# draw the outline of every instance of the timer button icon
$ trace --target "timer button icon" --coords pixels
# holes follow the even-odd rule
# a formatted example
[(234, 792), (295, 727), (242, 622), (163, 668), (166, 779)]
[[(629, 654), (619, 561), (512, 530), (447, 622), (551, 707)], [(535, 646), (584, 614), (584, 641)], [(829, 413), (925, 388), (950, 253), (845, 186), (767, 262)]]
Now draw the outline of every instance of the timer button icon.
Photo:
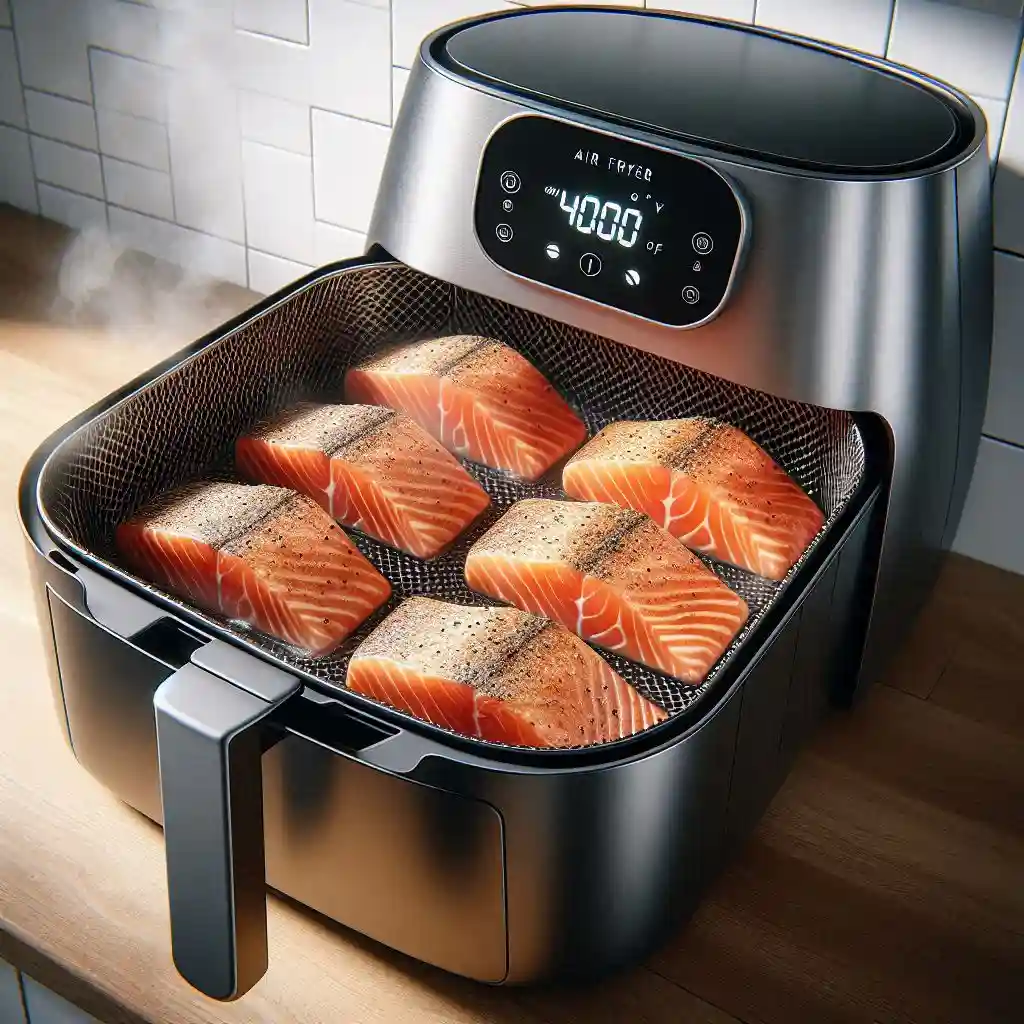
[(500, 183), (503, 190), (510, 194), (515, 194), (521, 189), (521, 181), (517, 173), (510, 170), (505, 170), (500, 177)]
[(713, 239), (705, 232), (697, 232), (692, 239), (692, 246), (696, 252), (703, 255), (711, 252), (714, 246)]
[(697, 303), (700, 298), (700, 294), (697, 288), (691, 285), (682, 288), (682, 299), (688, 304), (692, 305)]
[(601, 258), (592, 253), (585, 253), (580, 260), (580, 267), (585, 276), (592, 277), (600, 273), (603, 265)]
[(506, 243), (510, 241), (513, 237), (513, 230), (509, 224), (502, 223), (496, 226), (496, 235), (499, 241)]

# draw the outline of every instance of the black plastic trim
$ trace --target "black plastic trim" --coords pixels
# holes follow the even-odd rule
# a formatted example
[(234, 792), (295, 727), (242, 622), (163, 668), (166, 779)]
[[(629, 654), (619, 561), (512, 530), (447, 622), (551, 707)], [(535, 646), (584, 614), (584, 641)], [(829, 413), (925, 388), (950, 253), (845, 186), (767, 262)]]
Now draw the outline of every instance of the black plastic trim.
[(450, 75), (472, 83), (496, 94), (579, 114), (609, 124), (638, 130), (700, 147), (706, 152), (728, 154), (772, 166), (842, 177), (859, 178), (884, 177), (938, 169), (966, 151), (977, 130), (975, 120), (969, 108), (951, 87), (890, 62), (810, 39), (757, 26), (674, 12), (600, 6), (572, 7), (572, 11), (606, 13), (616, 10), (638, 16), (719, 25), (727, 24), (730, 29), (794, 44), (888, 73), (930, 93), (947, 107), (956, 122), (957, 130), (953, 138), (939, 150), (921, 159), (898, 164), (853, 166), (813, 162), (767, 154), (701, 137), (683, 134), (652, 123), (629, 118), (557, 97), (515, 87), (465, 66), (448, 53), (447, 43), (456, 33), (486, 22), (530, 16), (546, 9), (541, 7), (499, 12), (456, 22), (427, 37), (421, 47), (421, 58), (432, 63)]

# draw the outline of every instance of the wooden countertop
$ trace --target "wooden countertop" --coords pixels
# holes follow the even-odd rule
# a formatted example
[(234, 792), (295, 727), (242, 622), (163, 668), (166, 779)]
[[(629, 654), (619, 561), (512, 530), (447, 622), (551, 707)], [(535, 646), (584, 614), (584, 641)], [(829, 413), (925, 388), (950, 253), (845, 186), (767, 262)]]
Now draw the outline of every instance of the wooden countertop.
[[(65, 293), (79, 302), (52, 302), (64, 231), (0, 206), (0, 493), (0, 643), (4, 664), (0, 695), (0, 956), (107, 1021), (407, 1024), (563, 1024), (839, 1022), (1007, 1022), (1021, 1017), (1024, 1000), (1024, 578), (951, 556), (936, 593), (888, 676), (856, 712), (835, 716), (802, 755), (755, 837), (716, 882), (696, 916), (644, 966), (584, 990), (490, 990), (407, 960), (291, 904), (270, 899), (270, 971), (253, 992), (236, 1004), (215, 1004), (193, 993), (172, 971), (169, 951), (160, 830), (119, 802), (79, 768), (62, 741), (51, 706), (13, 498), (22, 466), (38, 442), (77, 412), (252, 299), (235, 288), (207, 295), (185, 285), (173, 304), (157, 302), (151, 289), (155, 272), (142, 261), (119, 261), (120, 301), (90, 287), (111, 257), (99, 246), (64, 275)], [(190, 312), (167, 332), (145, 322), (173, 308)]]

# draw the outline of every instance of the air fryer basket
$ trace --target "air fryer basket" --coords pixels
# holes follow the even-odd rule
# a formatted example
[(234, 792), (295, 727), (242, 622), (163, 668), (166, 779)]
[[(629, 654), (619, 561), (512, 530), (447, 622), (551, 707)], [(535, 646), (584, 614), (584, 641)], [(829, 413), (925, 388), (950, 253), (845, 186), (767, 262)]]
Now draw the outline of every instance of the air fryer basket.
[[(261, 314), (211, 341), (177, 367), (151, 381), (67, 438), (50, 457), (39, 479), (39, 509), (52, 531), (70, 550), (123, 577), (112, 541), (116, 525), (162, 491), (198, 479), (232, 479), (233, 440), (259, 419), (300, 400), (341, 401), (345, 369), (385, 345), (451, 333), (476, 333), (497, 337), (529, 358), (575, 406), (592, 433), (616, 419), (665, 419), (696, 415), (716, 416), (741, 428), (763, 446), (823, 508), (827, 522), (812, 546), (819, 544), (853, 495), (865, 470), (865, 452), (861, 436), (850, 414), (778, 399), (430, 278), (398, 263), (369, 262), (325, 269), (299, 285)], [(491, 495), (492, 507), (451, 551), (427, 563), (353, 533), (357, 545), (393, 584), (394, 598), (335, 653), (316, 660), (235, 623), (228, 624), (176, 602), (186, 617), (228, 626), (258, 649), (297, 670), (329, 691), (343, 689), (347, 662), (355, 646), (402, 598), (421, 593), (460, 603), (495, 603), (468, 590), (461, 571), (468, 546), (514, 502), (526, 497), (562, 497), (557, 471), (533, 485), (467, 462), (467, 467)], [(802, 565), (806, 557), (778, 584), (709, 558), (705, 562), (750, 604), (750, 621), (703, 683), (695, 687), (606, 652), (603, 656), (638, 690), (675, 714), (699, 702)]]

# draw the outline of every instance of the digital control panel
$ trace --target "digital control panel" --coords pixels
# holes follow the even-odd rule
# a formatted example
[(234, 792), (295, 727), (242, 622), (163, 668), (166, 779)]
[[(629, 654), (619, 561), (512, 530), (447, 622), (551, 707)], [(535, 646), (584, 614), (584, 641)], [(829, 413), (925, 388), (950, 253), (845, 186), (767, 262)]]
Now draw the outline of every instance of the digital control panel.
[(739, 200), (726, 180), (711, 168), (692, 159), (546, 117), (530, 115), (510, 120), (494, 133), (484, 153), (475, 203), (475, 228), (482, 248), (500, 267), (512, 273), (671, 327), (686, 327), (702, 322), (718, 309), (728, 289), (743, 239), (743, 215)]

